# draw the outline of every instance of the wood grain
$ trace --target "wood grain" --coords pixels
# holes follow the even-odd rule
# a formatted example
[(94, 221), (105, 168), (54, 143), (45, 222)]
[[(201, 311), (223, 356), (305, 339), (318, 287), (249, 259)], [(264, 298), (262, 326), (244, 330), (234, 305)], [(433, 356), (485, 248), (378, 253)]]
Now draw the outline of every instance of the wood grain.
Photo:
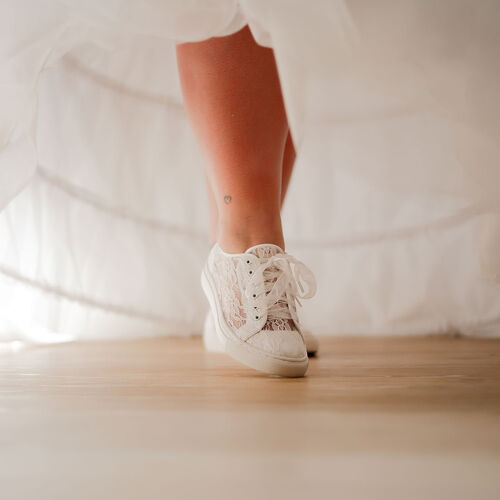
[(291, 380), (265, 376), (237, 364), (225, 355), (205, 353), (199, 339), (174, 339), (68, 344), (0, 353), (0, 498), (4, 499), (253, 498), (497, 498), (500, 486), (500, 340), (439, 337), (410, 338), (322, 338), (320, 357), (311, 360), (307, 378)]

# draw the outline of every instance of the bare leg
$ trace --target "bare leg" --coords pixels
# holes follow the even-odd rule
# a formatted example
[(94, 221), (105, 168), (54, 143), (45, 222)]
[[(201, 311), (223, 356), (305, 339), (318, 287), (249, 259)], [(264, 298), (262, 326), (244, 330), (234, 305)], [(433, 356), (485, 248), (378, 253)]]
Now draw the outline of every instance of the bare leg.
[(207, 174), (206, 179), (207, 196), (209, 211), (209, 225), (210, 223), (209, 240), (211, 246), (217, 242), (218, 232), (218, 210), (216, 202), (215, 195), (210, 182)]
[[(286, 195), (293, 170), (295, 162), (296, 154), (290, 132), (289, 131), (287, 138), (283, 157), (282, 170), (281, 208), (282, 208)], [(207, 177), (207, 190), (209, 210), (210, 226), (209, 240), (211, 245), (217, 241), (218, 227), (218, 211), (214, 192)]]
[(229, 37), (214, 38), (201, 42), (177, 45), (177, 57), (186, 108), (207, 166), (207, 175), (214, 192), (218, 216), (218, 242), (225, 251), (237, 254), (258, 243), (273, 243), (285, 248), (280, 216), (283, 154), (288, 131), (288, 127), (273, 51), (258, 45), (254, 40), (249, 29), (245, 28)]
[(295, 162), (296, 157), (296, 153), (293, 142), (290, 132), (288, 132), (284, 151), (282, 167), (282, 180), (281, 203), (282, 208), (285, 199), (291, 177)]

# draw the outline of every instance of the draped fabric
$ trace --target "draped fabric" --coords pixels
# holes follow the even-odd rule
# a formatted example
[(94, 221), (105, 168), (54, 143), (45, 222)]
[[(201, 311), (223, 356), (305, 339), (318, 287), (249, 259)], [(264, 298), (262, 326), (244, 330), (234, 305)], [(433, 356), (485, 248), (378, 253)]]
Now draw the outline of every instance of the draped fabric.
[(175, 61), (175, 44), (235, 33), (247, 23), (258, 43), (274, 49), (289, 121), (298, 156), (283, 214), (287, 250), (311, 267), (318, 281), (318, 295), (304, 306), (304, 323), (319, 334), (415, 334), (456, 331), (467, 334), (499, 335), (500, 321), (500, 101), (499, 94), (500, 1), (320, 0), (309, 2), (294, 0), (131, 0), (47, 1), (5, 0), (0, 6), (0, 340), (23, 339), (44, 342), (72, 339), (121, 338), (162, 335), (191, 335), (199, 333), (208, 307), (199, 286), (199, 273), (208, 252), (206, 196), (201, 158), (185, 115)]

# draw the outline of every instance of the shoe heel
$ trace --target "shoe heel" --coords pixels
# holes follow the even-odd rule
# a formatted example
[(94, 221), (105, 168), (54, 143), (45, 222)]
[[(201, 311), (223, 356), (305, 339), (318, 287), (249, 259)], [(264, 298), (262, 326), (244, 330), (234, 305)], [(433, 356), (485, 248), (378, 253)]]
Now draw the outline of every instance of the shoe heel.
[[(214, 300), (212, 287), (204, 269), (201, 274), (201, 285), (204, 292), (209, 303), (210, 308), (208, 317), (205, 320), (203, 335), (205, 346), (209, 351), (218, 352), (226, 352), (226, 347), (225, 349), (226, 341), (223, 335), (217, 330), (216, 321), (217, 309)], [(210, 332), (206, 341), (205, 339), (205, 331)]]
[(203, 340), (205, 349), (209, 352), (216, 352), (221, 353), (225, 352), (224, 346), (216, 332), (212, 313), (213, 312), (209, 311), (205, 319), (203, 331)]

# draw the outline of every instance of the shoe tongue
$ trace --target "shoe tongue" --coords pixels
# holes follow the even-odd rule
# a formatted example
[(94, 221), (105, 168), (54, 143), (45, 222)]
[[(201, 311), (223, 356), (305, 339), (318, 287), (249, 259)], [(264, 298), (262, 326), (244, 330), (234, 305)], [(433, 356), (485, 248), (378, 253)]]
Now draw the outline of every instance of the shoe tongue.
[(244, 252), (249, 253), (254, 255), (260, 258), (269, 258), (279, 253), (285, 253), (279, 246), (272, 244), (260, 244), (251, 247)]
[[(267, 259), (277, 254), (282, 254), (285, 252), (279, 246), (272, 244), (261, 244), (250, 247), (245, 253), (250, 253), (256, 256), (260, 259)], [(268, 310), (268, 317), (262, 329), (265, 330), (281, 330), (292, 331), (296, 330), (293, 320), (279, 317), (274, 319)], [(274, 309), (284, 308), (288, 311), (289, 307), (286, 299), (282, 298), (275, 304)]]

